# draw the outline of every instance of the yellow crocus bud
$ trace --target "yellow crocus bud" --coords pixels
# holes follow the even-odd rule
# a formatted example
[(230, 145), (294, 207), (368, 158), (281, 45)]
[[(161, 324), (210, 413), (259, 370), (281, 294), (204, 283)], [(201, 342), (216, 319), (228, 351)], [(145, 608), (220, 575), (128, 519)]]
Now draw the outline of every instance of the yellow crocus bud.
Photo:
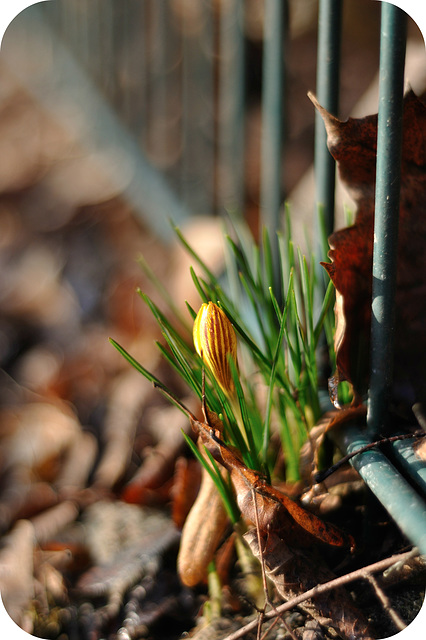
[(237, 355), (237, 344), (236, 335), (232, 325), (226, 315), (217, 305), (210, 301), (202, 305), (195, 319), (193, 329), (193, 339), (196, 350), (222, 389), (228, 396), (234, 394), (235, 388), (228, 359), (229, 355), (236, 361)]

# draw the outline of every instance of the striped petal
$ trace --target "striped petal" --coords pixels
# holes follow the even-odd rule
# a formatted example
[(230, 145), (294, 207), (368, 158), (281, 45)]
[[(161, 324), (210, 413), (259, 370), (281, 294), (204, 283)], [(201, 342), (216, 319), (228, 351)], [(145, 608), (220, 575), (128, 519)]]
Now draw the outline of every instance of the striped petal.
[(236, 363), (237, 351), (237, 342), (235, 332), (231, 323), (224, 312), (213, 302), (209, 302), (202, 305), (194, 322), (193, 331), (193, 338), (195, 347), (197, 352), (203, 360), (204, 364), (209, 368), (219, 385), (226, 394), (232, 394), (234, 391), (234, 384), (228, 359), (230, 354)]

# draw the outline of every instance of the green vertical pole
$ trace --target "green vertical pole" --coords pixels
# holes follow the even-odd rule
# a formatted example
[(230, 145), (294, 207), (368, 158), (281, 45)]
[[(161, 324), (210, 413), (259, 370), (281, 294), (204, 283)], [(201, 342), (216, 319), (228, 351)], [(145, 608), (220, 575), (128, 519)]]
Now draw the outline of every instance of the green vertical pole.
[(219, 164), (218, 197), (219, 211), (224, 208), (241, 214), (244, 204), (244, 93), (245, 89), (244, 74), (244, 4), (242, 0), (234, 0), (224, 3), (220, 10), (220, 20), (219, 93), (218, 98), (219, 120)]
[(379, 433), (385, 424), (392, 383), (394, 317), (394, 300), (396, 287), (401, 158), (404, 74), (406, 37), (406, 14), (392, 4), (382, 2), (380, 54), (376, 181), (374, 235), (373, 266), (370, 387), (367, 424), (371, 433)]
[[(315, 262), (318, 282), (317, 295), (314, 303), (317, 315), (321, 307), (326, 286), (326, 279), (324, 271), (319, 263), (320, 259), (325, 259), (327, 250), (324, 246), (324, 240), (333, 232), (334, 226), (335, 192), (335, 182), (336, 168), (334, 159), (328, 150), (326, 129), (321, 115), (315, 109), (315, 137), (314, 162), (316, 203), (315, 201), (314, 219), (316, 227), (316, 236), (313, 240), (313, 248), (319, 258)], [(316, 95), (321, 105), (334, 115), (338, 116), (339, 104), (340, 70), (341, 33), (342, 27), (342, 0), (319, 0), (317, 58)], [(318, 353), (328, 353), (324, 334), (321, 335)], [(324, 367), (326, 359), (319, 355), (319, 368)], [(327, 376), (324, 369), (320, 375)]]
[[(316, 94), (319, 103), (331, 113), (337, 116), (339, 107), (340, 61), (342, 13), (342, 0), (320, 0), (319, 5), (318, 32)], [(315, 117), (315, 154), (314, 159), (317, 207), (323, 212), (325, 231), (328, 237), (332, 232), (334, 225), (335, 164), (334, 160), (327, 148), (327, 139), (325, 127), (321, 116), (317, 110)]]
[(272, 257), (277, 277), (274, 285), (275, 293), (279, 296), (279, 253), (277, 233), (280, 228), (280, 210), (284, 195), (282, 180), (283, 154), (283, 129), (285, 121), (285, 108), (284, 96), (285, 92), (284, 49), (288, 19), (288, 9), (286, 0), (265, 0), (264, 34), (262, 104), (261, 170), (260, 219), (260, 238), (264, 227), (268, 229), (271, 241)]

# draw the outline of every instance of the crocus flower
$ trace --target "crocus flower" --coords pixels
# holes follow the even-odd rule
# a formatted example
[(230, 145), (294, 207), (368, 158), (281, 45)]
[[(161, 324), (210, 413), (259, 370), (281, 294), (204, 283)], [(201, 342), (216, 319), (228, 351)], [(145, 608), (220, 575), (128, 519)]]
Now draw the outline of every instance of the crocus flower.
[(193, 339), (196, 350), (224, 392), (229, 396), (234, 394), (235, 388), (228, 359), (230, 355), (236, 363), (237, 353), (237, 344), (236, 335), (232, 325), (224, 312), (211, 301), (202, 305), (195, 319), (193, 329)]

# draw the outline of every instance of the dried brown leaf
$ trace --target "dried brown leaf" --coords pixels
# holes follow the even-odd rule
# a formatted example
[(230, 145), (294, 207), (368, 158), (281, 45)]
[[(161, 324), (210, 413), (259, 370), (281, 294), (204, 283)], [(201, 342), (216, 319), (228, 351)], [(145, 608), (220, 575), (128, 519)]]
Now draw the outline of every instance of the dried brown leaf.
[[(277, 489), (268, 484), (260, 474), (245, 465), (238, 450), (224, 443), (221, 438), (223, 426), (218, 416), (203, 404), (203, 410), (205, 422), (200, 422), (186, 406), (180, 405), (189, 418), (194, 431), (200, 435), (200, 441), (220, 464), (229, 471), (236, 495), (238, 505), (245, 520), (258, 526), (261, 531), (280, 531), (285, 532), (286, 541), (297, 546), (309, 546), (319, 542), (335, 546), (348, 546), (353, 547), (354, 542), (351, 536), (346, 534), (332, 524), (327, 523), (305, 509)], [(175, 397), (174, 402), (179, 402)]]
[(354, 421), (363, 421), (366, 415), (366, 407), (363, 405), (352, 405), (339, 410), (327, 412), (310, 431), (309, 438), (302, 447), (300, 454), (300, 471), (302, 480), (309, 486), (314, 484), (314, 476), (318, 470), (319, 466), (319, 453), (327, 433), (341, 428), (349, 422)]
[[(310, 96), (325, 121), (330, 151), (336, 160), (341, 178), (357, 204), (355, 225), (332, 234), (329, 240), (331, 249), (329, 255), (332, 263), (322, 263), (336, 287), (336, 315), (337, 327), (335, 340), (337, 364), (337, 371), (331, 385), (332, 393), (340, 380), (347, 380), (353, 384), (357, 399), (367, 389), (369, 369), (369, 350), (371, 315), (373, 238), (374, 223), (377, 114), (358, 119), (350, 118), (344, 123), (331, 115)], [(409, 406), (426, 397), (426, 333), (423, 328), (426, 314), (426, 219), (424, 215), (424, 203), (426, 199), (426, 105), (410, 90), (404, 99), (398, 256), (395, 329), (394, 376), (394, 395), (397, 400)], [(336, 401), (336, 393), (331, 398)]]
[[(335, 577), (325, 564), (320, 555), (307, 550), (296, 549), (288, 546), (281, 536), (276, 533), (262, 534), (261, 539), (262, 548), (259, 549), (257, 530), (250, 530), (244, 536), (256, 558), (262, 557), (267, 575), (283, 598), (287, 600), (323, 582), (327, 582)], [(344, 638), (351, 640), (367, 640), (371, 638), (368, 627), (368, 623), (360, 610), (355, 607), (349, 595), (342, 587), (322, 594), (314, 599), (306, 600), (301, 607), (305, 611), (322, 625), (333, 628)]]
[(200, 490), (183, 527), (178, 559), (178, 572), (182, 582), (187, 586), (191, 587), (207, 580), (208, 566), (215, 554), (223, 537), (229, 522), (225, 508), (213, 480), (207, 470), (203, 467)]

